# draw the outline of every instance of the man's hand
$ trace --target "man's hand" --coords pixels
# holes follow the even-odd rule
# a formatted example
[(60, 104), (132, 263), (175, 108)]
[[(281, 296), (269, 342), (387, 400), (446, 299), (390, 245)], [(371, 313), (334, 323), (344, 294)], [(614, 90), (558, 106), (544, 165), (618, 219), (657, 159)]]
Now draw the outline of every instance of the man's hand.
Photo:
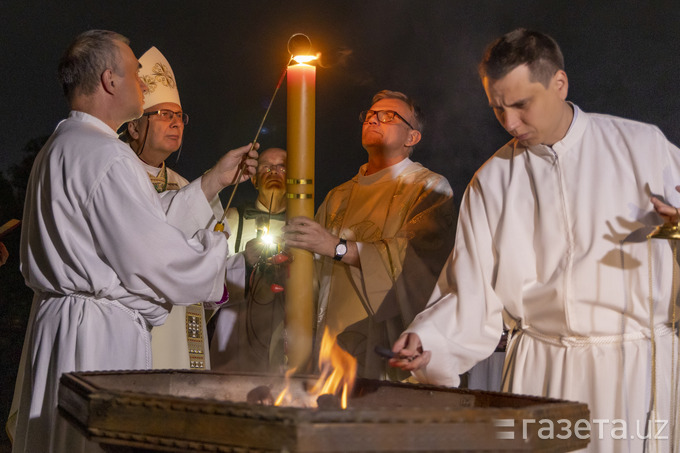
[(287, 247), (297, 247), (320, 255), (332, 257), (335, 256), (335, 248), (339, 241), (339, 238), (333, 235), (315, 221), (305, 217), (299, 216), (289, 220), (282, 230), (284, 234), (284, 240)]
[(201, 187), (206, 197), (210, 202), (223, 188), (236, 183), (236, 178), (241, 167), (243, 168), (239, 181), (242, 182), (248, 179), (256, 173), (259, 144), (253, 145), (249, 144), (227, 152), (217, 163), (214, 167), (209, 170), (202, 176)]
[(399, 368), (405, 371), (415, 371), (424, 367), (429, 363), (431, 356), (430, 351), (423, 351), (421, 341), (418, 335), (414, 333), (403, 333), (395, 343), (392, 349), (396, 356), (388, 361), (389, 365), (393, 367)]
[[(340, 241), (340, 238), (332, 234), (315, 221), (305, 217), (300, 216), (290, 219), (283, 229), (285, 246), (300, 248), (316, 254), (333, 258), (335, 254), (336, 247)], [(347, 240), (347, 252), (342, 258), (342, 263), (359, 268), (361, 268), (361, 263), (359, 255), (357, 243), (353, 241)]]
[[(663, 217), (666, 223), (680, 223), (680, 211), (675, 207), (669, 205), (663, 202), (659, 199), (655, 197), (651, 197), (651, 201), (653, 205), (655, 210), (659, 215)], [(676, 186), (676, 191), (680, 192), (680, 186)]]

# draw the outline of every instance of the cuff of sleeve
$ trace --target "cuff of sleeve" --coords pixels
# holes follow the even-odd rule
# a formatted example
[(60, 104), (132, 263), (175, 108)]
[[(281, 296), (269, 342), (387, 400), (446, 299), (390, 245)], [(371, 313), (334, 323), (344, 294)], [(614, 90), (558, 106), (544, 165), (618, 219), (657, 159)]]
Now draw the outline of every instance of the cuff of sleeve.
[(223, 295), (222, 296), (220, 300), (221, 301), (216, 302), (217, 305), (220, 305), (228, 301), (229, 299), (229, 293), (228, 289), (226, 285), (224, 285)]
[(223, 294), (220, 300), (215, 302), (204, 302), (203, 304), (205, 309), (210, 310), (216, 310), (218, 309), (229, 300), (229, 292), (226, 285), (224, 285)]
[(415, 333), (420, 339), (423, 350), (429, 351), (431, 354), (430, 362), (423, 368), (413, 374), (419, 382), (452, 387), (457, 387), (460, 383), (459, 372), (457, 369), (457, 363), (454, 357), (447, 356), (446, 351), (446, 345), (440, 342), (441, 338), (430, 329), (423, 328), (419, 329), (412, 324), (404, 333)]

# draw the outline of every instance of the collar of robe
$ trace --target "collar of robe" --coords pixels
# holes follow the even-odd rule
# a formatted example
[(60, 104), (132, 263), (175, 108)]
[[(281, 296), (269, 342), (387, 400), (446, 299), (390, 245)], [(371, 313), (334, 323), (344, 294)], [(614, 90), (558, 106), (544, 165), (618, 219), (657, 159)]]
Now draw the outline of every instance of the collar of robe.
[(163, 161), (161, 169), (157, 176), (155, 176), (149, 173), (150, 178), (153, 185), (155, 189), (159, 194), (167, 190), (168, 182), (168, 176), (166, 166)]

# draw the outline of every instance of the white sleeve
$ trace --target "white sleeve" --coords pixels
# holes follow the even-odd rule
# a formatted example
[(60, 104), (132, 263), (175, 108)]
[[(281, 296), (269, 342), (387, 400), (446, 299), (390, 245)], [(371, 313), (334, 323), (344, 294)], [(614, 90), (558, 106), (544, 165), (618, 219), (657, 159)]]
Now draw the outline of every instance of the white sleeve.
[(483, 198), (473, 185), (473, 181), (466, 191), (461, 205), (454, 248), (440, 276), (426, 309), (417, 316), (406, 332), (415, 332), (420, 338), (424, 349), (432, 353), (430, 362), (423, 370), (416, 373), (416, 377), (423, 382), (452, 386), (459, 385), (459, 376), (490, 355), (498, 344), (503, 328), (502, 312), (503, 306), (492, 285), (495, 271), (494, 246), (484, 207)]
[[(201, 229), (190, 239), (179, 229), (171, 225), (162, 209), (159, 197), (140, 182), (140, 176), (130, 162), (123, 160), (116, 163), (106, 172), (99, 186), (93, 193), (87, 207), (88, 219), (101, 254), (105, 257), (124, 287), (130, 292), (149, 299), (181, 305), (193, 304), (198, 300), (219, 301), (223, 293), (225, 259), (228, 249), (226, 237), (221, 233)], [(174, 208), (179, 212), (180, 205), (184, 205), (184, 211), (188, 217), (196, 215), (204, 208), (211, 213), (210, 208), (198, 184), (200, 193), (190, 187), (173, 198)]]
[(166, 215), (168, 222), (183, 231), (187, 237), (191, 237), (200, 229), (212, 229), (216, 223), (215, 216), (218, 211), (221, 218), (221, 204), (218, 196), (211, 203), (206, 199), (201, 187), (201, 177), (178, 190), (172, 190), (166, 191), (160, 194), (161, 204)]

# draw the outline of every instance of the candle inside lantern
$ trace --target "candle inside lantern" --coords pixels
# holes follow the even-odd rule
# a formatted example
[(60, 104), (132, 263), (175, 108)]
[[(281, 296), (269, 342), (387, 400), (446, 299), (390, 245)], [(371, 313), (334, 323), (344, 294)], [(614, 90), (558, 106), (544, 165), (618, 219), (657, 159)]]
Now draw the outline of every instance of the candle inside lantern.
[[(286, 215), (288, 219), (298, 216), (314, 219), (314, 182), (315, 124), (315, 95), (316, 67), (305, 63), (317, 57), (297, 56), (293, 58), (297, 63), (289, 66), (287, 72), (287, 160), (286, 168), (287, 184), (287, 204)], [(314, 265), (313, 254), (305, 250), (293, 248), (289, 251), (292, 256), (286, 286), (286, 344), (289, 367), (306, 373), (311, 358), (314, 312), (313, 289)]]

